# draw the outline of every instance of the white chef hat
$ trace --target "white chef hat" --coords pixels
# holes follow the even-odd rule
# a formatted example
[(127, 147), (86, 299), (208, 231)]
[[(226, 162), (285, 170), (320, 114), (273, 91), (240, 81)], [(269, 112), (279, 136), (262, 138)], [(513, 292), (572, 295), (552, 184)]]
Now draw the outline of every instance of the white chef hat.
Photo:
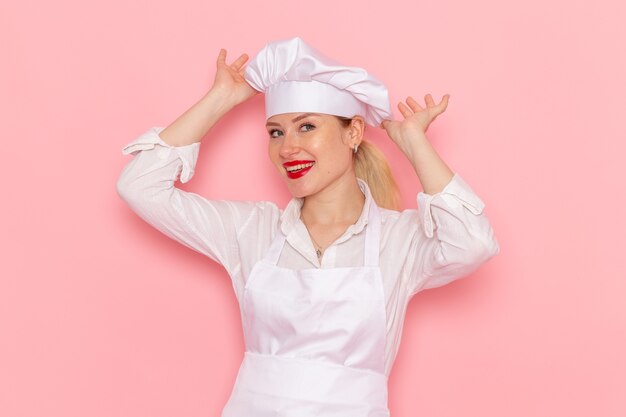
[(339, 116), (350, 117), (361, 115), (368, 124), (378, 127), (383, 119), (390, 119), (392, 114), (386, 87), (379, 81), (362, 68), (344, 66), (325, 56), (307, 44), (299, 37), (286, 40), (281, 40), (268, 43), (248, 64), (245, 71), (245, 79), (254, 89), (265, 93), (266, 119), (277, 114), (296, 112), (309, 112), (330, 114)]

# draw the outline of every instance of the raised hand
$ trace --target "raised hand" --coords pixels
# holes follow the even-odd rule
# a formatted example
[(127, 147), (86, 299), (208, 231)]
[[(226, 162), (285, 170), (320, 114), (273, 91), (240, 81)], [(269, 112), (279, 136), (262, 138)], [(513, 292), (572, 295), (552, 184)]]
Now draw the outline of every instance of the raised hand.
[(243, 54), (230, 65), (226, 64), (226, 50), (221, 48), (217, 61), (217, 69), (213, 86), (203, 97), (180, 116), (158, 135), (166, 142), (173, 146), (183, 146), (200, 141), (220, 118), (234, 107), (257, 93), (247, 82), (244, 77), (244, 65), (248, 58), (247, 54)]
[(446, 109), (450, 94), (445, 95), (439, 104), (435, 104), (431, 94), (426, 94), (425, 99), (426, 107), (420, 106), (412, 97), (408, 97), (405, 104), (400, 101), (398, 108), (404, 117), (403, 121), (385, 120), (381, 125), (387, 132), (389, 136), (405, 154), (412, 164), (425, 192), (432, 195), (440, 192), (453, 177), (454, 173), (444, 162), (426, 138), (425, 133), (431, 122)]
[(212, 90), (218, 92), (231, 101), (233, 106), (238, 104), (246, 100), (259, 92), (250, 86), (244, 78), (244, 64), (249, 58), (247, 54), (242, 54), (233, 62), (229, 66), (226, 62), (227, 51), (222, 48), (217, 59), (217, 69)]
[(402, 102), (398, 103), (398, 108), (405, 119), (401, 121), (393, 120), (384, 120), (381, 125), (387, 132), (390, 137), (406, 154), (411, 147), (411, 142), (417, 138), (422, 138), (433, 120), (447, 108), (449, 98), (449, 94), (444, 95), (440, 103), (436, 104), (430, 94), (426, 94), (425, 99), (426, 107), (422, 107), (413, 97), (409, 96), (406, 101), (406, 104)]

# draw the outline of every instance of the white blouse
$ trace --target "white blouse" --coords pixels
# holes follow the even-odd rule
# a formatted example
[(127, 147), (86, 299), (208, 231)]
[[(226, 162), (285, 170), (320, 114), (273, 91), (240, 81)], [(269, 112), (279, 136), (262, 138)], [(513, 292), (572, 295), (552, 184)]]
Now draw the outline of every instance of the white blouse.
[[(136, 155), (123, 169), (117, 183), (117, 192), (137, 215), (169, 237), (221, 264), (229, 274), (241, 310), (242, 292), (253, 265), (264, 256), (279, 227), (286, 236), (286, 241), (277, 266), (295, 269), (359, 266), (363, 264), (364, 233), (369, 205), (373, 200), (367, 183), (358, 178), (359, 186), (365, 196), (365, 205), (359, 220), (352, 225), (325, 251), (320, 264), (306, 227), (299, 217), (303, 199), (293, 198), (283, 210), (272, 202), (209, 200), (197, 194), (184, 191), (174, 186), (176, 179), (185, 184), (193, 175), (201, 142), (176, 147), (169, 145), (158, 136), (164, 127), (154, 127), (123, 147), (122, 153)], [(414, 294), (422, 290), (442, 286), (456, 279), (466, 276), (499, 252), (499, 245), (484, 211), (484, 203), (456, 172), (452, 179), (441, 192), (431, 195), (419, 191), (417, 197), (418, 208), (395, 211), (380, 207), (381, 221), (380, 267), (384, 282), (387, 322), (387, 336), (385, 352), (385, 371), (388, 376), (398, 351), (407, 304)]]

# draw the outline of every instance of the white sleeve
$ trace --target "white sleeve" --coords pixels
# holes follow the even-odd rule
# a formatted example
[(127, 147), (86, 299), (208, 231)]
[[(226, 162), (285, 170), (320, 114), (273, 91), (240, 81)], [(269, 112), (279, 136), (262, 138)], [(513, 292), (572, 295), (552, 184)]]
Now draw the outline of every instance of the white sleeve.
[(240, 260), (237, 235), (246, 222), (251, 216), (256, 206), (255, 202), (215, 200), (209, 200), (195, 193), (187, 192), (175, 187), (174, 182), (180, 177), (180, 181), (184, 183), (192, 179), (199, 150), (200, 142), (178, 147), (169, 145), (158, 136), (163, 127), (153, 127), (133, 141), (124, 146), (122, 150), (123, 155), (134, 154), (133, 158), (123, 169), (116, 185), (118, 194), (137, 215), (167, 236), (223, 265), (231, 276), (239, 267)]
[(439, 287), (459, 278), (465, 277), (498, 253), (500, 249), (489, 221), (484, 212), (485, 204), (463, 179), (456, 172), (452, 179), (441, 192), (432, 195), (422, 192), (418, 193), (417, 200), (418, 205), (417, 220), (419, 227), (412, 239), (406, 266), (410, 281), (411, 295), (425, 289)]

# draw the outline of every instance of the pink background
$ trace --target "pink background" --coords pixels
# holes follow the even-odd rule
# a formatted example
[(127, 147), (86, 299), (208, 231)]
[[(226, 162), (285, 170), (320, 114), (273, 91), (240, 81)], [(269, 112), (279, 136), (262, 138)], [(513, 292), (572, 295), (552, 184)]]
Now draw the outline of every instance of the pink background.
[[(461, 174), (483, 199), (502, 252), (465, 280), (418, 294), (409, 305), (401, 349), (390, 378), (391, 416), (569, 416), (626, 416), (626, 272), (623, 264), (626, 233), (624, 172), (626, 91), (625, 8), (623, 1), (543, 1), (456, 0), (391, 2), (335, 1), (294, 2), (124, 1), (91, 2), (62, 0), (54, 2), (3, 2), (0, 6), (0, 106), (4, 143), (0, 171), (5, 182), (1, 206), (2, 236), (0, 295), (0, 416), (59, 417), (218, 416), (228, 397), (243, 353), (241, 323), (232, 286), (222, 267), (160, 234), (133, 214), (115, 192), (115, 182), (130, 157), (121, 156), (122, 147), (152, 126), (166, 126), (200, 98), (211, 85), (219, 47), (229, 49), (229, 62), (242, 52), (254, 55), (266, 42), (297, 35), (346, 64), (365, 67), (388, 85), (394, 106), (404, 97), (451, 94), (448, 110), (435, 121), (427, 135), (449, 166)], [(180, 187), (212, 198), (273, 200), (282, 205), (290, 198), (267, 159), (261, 95), (225, 116), (202, 143), (195, 179)], [(391, 161), (402, 190), (404, 207), (415, 207), (420, 184), (408, 161), (382, 131), (369, 130), (368, 137), (381, 147)]]

